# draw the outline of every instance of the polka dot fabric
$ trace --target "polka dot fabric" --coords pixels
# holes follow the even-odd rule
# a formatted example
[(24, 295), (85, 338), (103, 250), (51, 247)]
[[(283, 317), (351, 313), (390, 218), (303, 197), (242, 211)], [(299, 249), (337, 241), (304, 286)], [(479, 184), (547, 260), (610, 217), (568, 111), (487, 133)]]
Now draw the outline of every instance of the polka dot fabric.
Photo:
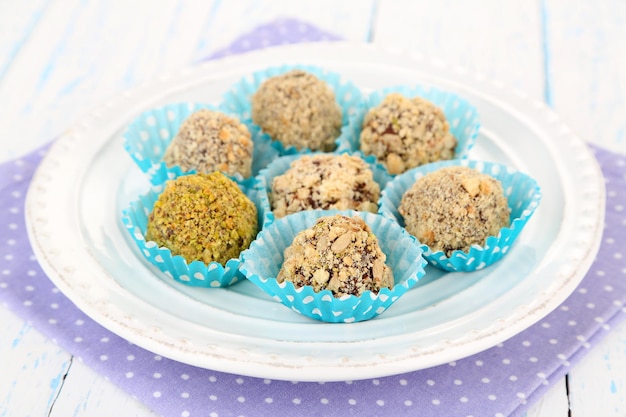
[[(30, 179), (45, 150), (40, 150), (0, 166), (0, 301), (92, 368), (158, 413), (170, 417), (211, 416), (215, 417), (284, 415), (299, 416), (391, 415), (450, 416), (521, 416), (533, 401), (541, 396), (552, 382), (559, 381), (582, 356), (626, 314), (626, 157), (595, 148), (596, 157), (602, 166), (607, 183), (606, 228), (600, 252), (593, 266), (576, 291), (558, 308), (537, 324), (500, 345), (462, 360), (416, 372), (376, 379), (327, 383), (303, 383), (246, 377), (197, 368), (160, 357), (127, 342), (98, 325), (80, 311), (52, 285), (38, 265), (28, 241), (24, 221), (24, 199)], [(250, 48), (279, 43), (331, 38), (302, 23), (282, 20), (261, 28), (238, 41), (227, 53), (242, 49), (235, 46), (240, 44)]]

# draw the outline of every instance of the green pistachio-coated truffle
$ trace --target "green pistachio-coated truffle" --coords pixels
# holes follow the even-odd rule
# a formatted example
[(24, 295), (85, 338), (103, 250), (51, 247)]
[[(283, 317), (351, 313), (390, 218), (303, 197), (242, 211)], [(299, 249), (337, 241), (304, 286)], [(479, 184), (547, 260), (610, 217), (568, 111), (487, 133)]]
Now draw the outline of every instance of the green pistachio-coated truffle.
[(169, 248), (173, 255), (182, 255), (188, 262), (199, 260), (207, 264), (214, 261), (223, 265), (230, 259), (238, 257), (241, 251), (248, 247), (258, 232), (257, 209), (255, 205), (239, 188), (235, 182), (219, 172), (195, 174), (184, 176), (168, 181), (149, 216), (146, 236), (147, 240), (155, 241), (158, 245)]

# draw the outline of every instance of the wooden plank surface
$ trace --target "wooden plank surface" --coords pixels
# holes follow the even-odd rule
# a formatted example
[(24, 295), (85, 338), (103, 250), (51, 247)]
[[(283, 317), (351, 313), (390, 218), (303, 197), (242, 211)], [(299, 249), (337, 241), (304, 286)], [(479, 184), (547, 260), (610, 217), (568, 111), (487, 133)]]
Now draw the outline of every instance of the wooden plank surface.
[(626, 2), (619, 0), (606, 0), (595, 2), (583, 0), (568, 1), (546, 0), (545, 10), (547, 25), (548, 67), (552, 100), (552, 105), (577, 134), (588, 141), (602, 145), (609, 149), (626, 153)]
[(0, 368), (4, 377), (0, 377), (0, 416), (46, 416), (60, 394), (64, 377), (71, 361), (71, 355), (43, 336), (29, 324), (25, 322), (4, 308), (0, 306), (0, 317), (2, 321), (0, 328)]
[[(295, 17), (347, 39), (373, 42), (440, 59), (486, 75), (539, 99), (546, 99), (583, 139), (626, 153), (626, 2), (615, 0), (589, 1), (541, 0), (508, 2), (506, 7), (496, 0), (427, 2), (394, 0), (294, 2), (283, 0), (271, 2), (241, 1), (188, 1), (164, 0), (156, 4), (147, 0), (125, 1), (34, 0), (27, 2), (0, 2), (0, 124), (3, 133), (0, 161), (6, 160), (46, 142), (63, 131), (90, 108), (112, 95), (167, 71), (189, 65), (227, 45), (243, 32), (277, 18)], [(0, 396), (0, 416), (90, 416), (95, 415), (154, 416), (149, 410), (72, 357), (4, 308), (0, 308)], [(555, 386), (527, 413), (528, 417), (569, 416), (625, 416), (626, 362), (626, 325), (620, 325), (570, 373), (567, 390), (565, 380)]]
[[(596, 2), (577, 0), (565, 2), (556, 0), (545, 0), (547, 63), (550, 94), (553, 106), (561, 116), (581, 138), (609, 149), (626, 154), (626, 2), (618, 0), (607, 0)], [(607, 416), (624, 417), (626, 411), (626, 323), (622, 323), (608, 334), (607, 338), (597, 345), (569, 374), (568, 385), (572, 416)]]
[(522, 90), (534, 98), (542, 99), (544, 80), (540, 7), (537, 1), (516, 1), (507, 3), (505, 8), (499, 0), (483, 0), (479, 2), (467, 2), (448, 0), (437, 2), (408, 2), (400, 0), (392, 0), (379, 3), (374, 29), (373, 41), (382, 45), (390, 45), (428, 57), (435, 57), (447, 63), (460, 66), (473, 73), (478, 73), (516, 89)]

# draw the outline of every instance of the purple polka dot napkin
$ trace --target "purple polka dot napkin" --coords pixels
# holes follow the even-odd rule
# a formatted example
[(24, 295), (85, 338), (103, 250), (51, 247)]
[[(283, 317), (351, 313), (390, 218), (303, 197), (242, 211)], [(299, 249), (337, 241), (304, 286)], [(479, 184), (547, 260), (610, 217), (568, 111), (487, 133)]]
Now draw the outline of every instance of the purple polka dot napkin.
[[(551, 383), (559, 381), (582, 356), (620, 320), (625, 317), (626, 306), (626, 157), (598, 148), (593, 149), (605, 175), (607, 186), (606, 225), (600, 251), (591, 269), (575, 292), (558, 308), (541, 321), (502, 344), (462, 360), (415, 372), (375, 379), (329, 383), (291, 382), (240, 376), (198, 368), (161, 357), (131, 344), (100, 326), (85, 315), (49, 281), (35, 259), (27, 238), (24, 220), (24, 198), (33, 173), (45, 152), (46, 147), (0, 166), (0, 301), (92, 368), (156, 412), (166, 416), (260, 416), (275, 415), (308, 416), (384, 415), (457, 416), (521, 416), (535, 400), (543, 395)], [(281, 20), (254, 30), (215, 56), (282, 43), (334, 38), (304, 23), (290, 20)]]

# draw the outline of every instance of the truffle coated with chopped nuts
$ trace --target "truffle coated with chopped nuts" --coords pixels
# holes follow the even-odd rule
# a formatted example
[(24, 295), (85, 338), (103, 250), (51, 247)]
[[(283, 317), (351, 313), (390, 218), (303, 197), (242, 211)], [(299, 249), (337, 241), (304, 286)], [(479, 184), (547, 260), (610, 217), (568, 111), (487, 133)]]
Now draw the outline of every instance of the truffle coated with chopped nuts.
[(264, 81), (253, 95), (251, 100), (252, 114), (253, 121), (275, 140), (286, 146), (293, 146), (299, 150), (306, 148), (313, 150), (332, 151), (335, 147), (335, 140), (340, 134), (342, 123), (342, 111), (335, 98), (334, 92), (325, 82), (314, 75), (302, 70), (292, 70), (283, 74), (271, 77)]
[(192, 170), (205, 173), (219, 171), (231, 175), (239, 174), (245, 178), (251, 176), (253, 148), (254, 146), (248, 128), (238, 120), (220, 112), (207, 109), (201, 109), (191, 114), (181, 125), (177, 133), (165, 151), (163, 159), (167, 166), (179, 165), (184, 172)]
[(483, 246), (489, 236), (497, 236), (501, 228), (510, 226), (510, 210), (500, 181), (472, 168), (461, 166), (443, 168), (425, 175), (417, 180), (414, 184), (403, 196), (398, 210), (404, 219), (406, 229), (422, 243), (428, 246), (433, 251), (442, 251), (449, 257), (456, 249), (467, 253), (472, 245)]
[(316, 154), (303, 156), (292, 162), (290, 168), (283, 174), (273, 178), (271, 188), (271, 201), (274, 214), (276, 218), (297, 212), (310, 209), (337, 209), (341, 210), (350, 209), (362, 211), (376, 212), (378, 199), (380, 194), (380, 187), (373, 177), (373, 173), (368, 164), (362, 158), (345, 154)]
[(284, 261), (277, 278), (278, 282), (291, 281), (295, 287), (310, 286), (317, 292), (327, 289), (336, 297), (347, 295), (359, 296), (368, 290), (377, 293), (383, 288), (393, 288), (393, 274), (390, 267), (385, 262), (387, 257), (380, 248), (376, 237), (366, 223), (359, 216), (349, 217), (341, 214), (319, 218), (314, 226), (299, 233), (284, 253)]
[(148, 219), (146, 239), (155, 242), (160, 246), (170, 249), (173, 255), (182, 255), (188, 263), (198, 259), (207, 264), (214, 261), (224, 265), (229, 259), (239, 257), (241, 251), (248, 247), (258, 232), (257, 209), (255, 205), (239, 188), (235, 182), (219, 172), (201, 173), (183, 176), (167, 182), (164, 191), (160, 194)]
[(442, 110), (430, 102), (420, 97), (408, 98), (398, 93), (390, 93), (378, 106), (371, 108), (364, 118), (360, 135), (360, 148), (367, 155), (374, 155), (380, 163), (384, 164), (389, 172), (394, 175), (424, 164), (441, 160), (453, 159), (457, 140), (449, 130), (449, 125)]

